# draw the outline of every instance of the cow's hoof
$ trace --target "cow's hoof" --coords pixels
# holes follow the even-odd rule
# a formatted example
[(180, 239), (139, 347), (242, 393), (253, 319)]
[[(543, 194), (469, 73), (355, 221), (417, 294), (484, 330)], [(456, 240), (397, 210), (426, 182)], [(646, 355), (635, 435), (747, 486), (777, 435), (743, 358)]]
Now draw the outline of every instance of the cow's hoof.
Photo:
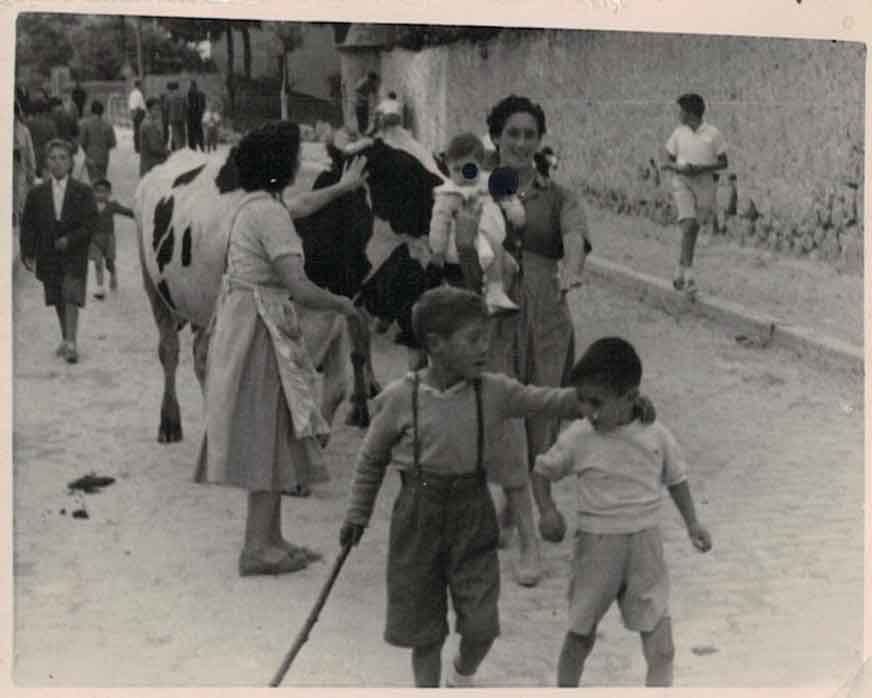
[(352, 401), (350, 410), (346, 420), (346, 425), (362, 428), (368, 428), (370, 424), (370, 417), (367, 405), (365, 401)]
[(176, 443), (182, 441), (183, 437), (181, 423), (168, 423), (162, 423), (159, 429), (158, 438), (158, 443)]

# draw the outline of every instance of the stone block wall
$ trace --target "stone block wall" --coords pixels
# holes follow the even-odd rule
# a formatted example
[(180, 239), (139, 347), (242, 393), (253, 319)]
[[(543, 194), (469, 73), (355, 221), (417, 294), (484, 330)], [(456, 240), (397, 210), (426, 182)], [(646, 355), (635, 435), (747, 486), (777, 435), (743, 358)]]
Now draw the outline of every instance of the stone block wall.
[(724, 231), (740, 240), (778, 250), (832, 260), (858, 270), (861, 266), (864, 173), (863, 168), (866, 49), (864, 44), (810, 40), (562, 30), (508, 31), (486, 44), (461, 43), (414, 53), (392, 50), (381, 55), (382, 72), (408, 87), (403, 95), (418, 118), (418, 135), (428, 147), (439, 150), (453, 133), (465, 130), (486, 133), (485, 114), (501, 98), (512, 93), (527, 95), (542, 104), (549, 122), (546, 142), (561, 153), (560, 181), (586, 194), (590, 203), (670, 223), (671, 203), (668, 177), (658, 178), (651, 161), (660, 162), (661, 148), (677, 124), (676, 98), (683, 92), (699, 92), (707, 102), (706, 119), (723, 131), (728, 145), (729, 174), (736, 174), (739, 218), (727, 223)]

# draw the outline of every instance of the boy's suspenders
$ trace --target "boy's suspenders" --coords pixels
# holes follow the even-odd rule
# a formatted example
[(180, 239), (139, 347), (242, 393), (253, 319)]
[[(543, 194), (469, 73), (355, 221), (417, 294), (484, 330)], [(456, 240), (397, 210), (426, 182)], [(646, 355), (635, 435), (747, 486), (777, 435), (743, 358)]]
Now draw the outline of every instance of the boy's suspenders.
[[(413, 463), (415, 471), (415, 476), (419, 481), (423, 475), (420, 459), (420, 443), (418, 430), (419, 412), (419, 391), (420, 377), (416, 370), (413, 374), (412, 405), (413, 439)], [(477, 434), (477, 449), (476, 472), (480, 477), (484, 477), (483, 455), (484, 445), (484, 427), (481, 377), (473, 380), (476, 404)]]

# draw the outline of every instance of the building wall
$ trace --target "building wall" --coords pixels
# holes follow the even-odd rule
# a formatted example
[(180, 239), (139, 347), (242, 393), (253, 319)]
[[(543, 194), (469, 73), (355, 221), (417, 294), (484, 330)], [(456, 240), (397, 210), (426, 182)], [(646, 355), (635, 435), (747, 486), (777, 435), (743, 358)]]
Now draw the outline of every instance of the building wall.
[[(728, 145), (729, 172), (737, 175), (741, 210), (750, 199), (773, 227), (810, 226), (834, 229), (832, 209), (844, 205), (846, 213), (836, 217), (844, 227), (848, 209), (858, 207), (862, 223), (862, 196), (845, 182), (863, 189), (865, 45), (844, 42), (566, 30), (506, 33), (483, 47), (466, 43), (426, 50), (418, 54), (395, 51), (382, 55), (382, 72), (408, 87), (404, 95), (418, 118), (424, 144), (439, 148), (452, 133), (464, 130), (486, 133), (486, 113), (501, 98), (512, 93), (530, 96), (544, 107), (548, 123), (546, 142), (560, 150), (561, 181), (600, 200), (631, 202), (659, 197), (667, 207), (670, 195), (665, 181), (657, 188), (641, 177), (650, 158), (660, 161), (660, 149), (677, 123), (675, 100), (682, 92), (700, 92), (708, 104), (706, 119), (723, 131)], [(859, 235), (859, 225), (848, 233)]]

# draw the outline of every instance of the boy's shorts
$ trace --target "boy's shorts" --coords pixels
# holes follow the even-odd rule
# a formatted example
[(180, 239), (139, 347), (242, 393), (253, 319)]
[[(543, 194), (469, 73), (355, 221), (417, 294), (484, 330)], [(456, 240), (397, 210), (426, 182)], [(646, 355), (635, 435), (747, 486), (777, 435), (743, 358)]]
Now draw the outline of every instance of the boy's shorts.
[(678, 213), (678, 220), (695, 219), (701, 224), (709, 222), (713, 216), (716, 200), (716, 189), (714, 177), (709, 173), (692, 176), (679, 175), (673, 176), (673, 193)]
[(104, 259), (108, 261), (114, 261), (116, 254), (116, 243), (114, 234), (108, 235), (94, 235), (89, 245), (89, 260), (94, 261), (101, 261)]
[(579, 635), (589, 636), (617, 598), (625, 627), (631, 631), (646, 632), (653, 631), (661, 619), (668, 616), (669, 580), (664, 558), (662, 539), (658, 527), (631, 534), (597, 534), (580, 531), (576, 533), (572, 575), (569, 588), (569, 631)]
[(390, 527), (387, 573), (387, 618), (384, 640), (393, 645), (403, 647), (420, 647), (442, 642), (449, 633), (447, 591), (451, 591), (452, 605), (456, 614), (456, 633), (474, 642), (491, 640), (499, 635), (498, 603), (500, 579), (497, 549), (498, 525), (494, 506), (485, 482), (476, 476), (444, 480), (425, 477), (423, 484), (410, 473), (403, 473), (404, 483), (394, 504)]

